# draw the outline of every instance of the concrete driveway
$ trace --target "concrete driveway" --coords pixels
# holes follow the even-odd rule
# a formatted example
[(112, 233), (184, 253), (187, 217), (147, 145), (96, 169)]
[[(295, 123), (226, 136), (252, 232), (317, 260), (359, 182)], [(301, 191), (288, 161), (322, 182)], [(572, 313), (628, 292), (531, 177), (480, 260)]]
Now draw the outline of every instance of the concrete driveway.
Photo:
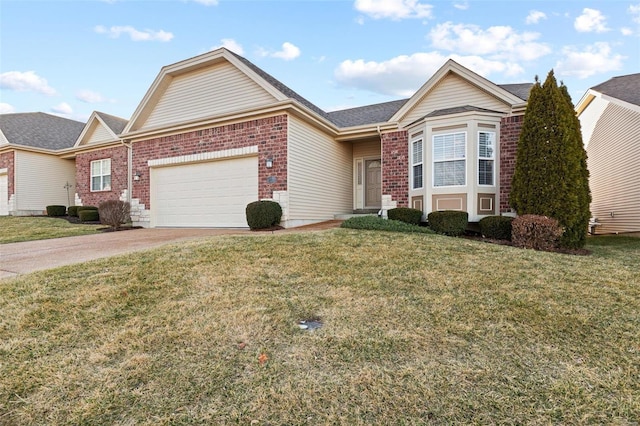
[[(235, 234), (240, 235), (261, 235), (246, 229), (181, 228), (148, 228), (140, 229), (52, 239), (5, 244), (0, 244), (0, 279), (13, 277), (23, 274), (127, 253), (144, 250), (175, 242), (206, 237)], [(319, 231), (338, 227), (342, 221), (334, 220), (296, 228), (275, 231), (275, 234), (299, 232)]]
[(0, 279), (52, 268), (148, 249), (175, 242), (211, 236), (234, 234), (247, 234), (252, 231), (244, 229), (204, 229), (168, 228), (154, 228), (150, 229), (140, 229), (52, 239), (5, 244), (0, 244)]

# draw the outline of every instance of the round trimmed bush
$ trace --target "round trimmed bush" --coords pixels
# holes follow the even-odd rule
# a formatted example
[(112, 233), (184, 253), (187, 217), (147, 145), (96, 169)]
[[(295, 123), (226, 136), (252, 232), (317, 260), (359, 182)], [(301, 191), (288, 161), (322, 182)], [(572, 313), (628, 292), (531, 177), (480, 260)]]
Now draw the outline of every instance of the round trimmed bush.
[(390, 209), (387, 212), (388, 219), (394, 220), (398, 220), (403, 222), (416, 225), (420, 225), (421, 220), (423, 212), (420, 210), (411, 208), (403, 207), (396, 208)]
[(464, 234), (468, 224), (468, 213), (461, 211), (446, 210), (444, 211), (435, 211), (428, 214), (428, 222), (431, 229), (437, 233), (452, 236), (459, 236)]
[(56, 217), (65, 216), (66, 214), (66, 206), (60, 205), (48, 205), (50, 206), (46, 206), (46, 208), (47, 216), (52, 217)]
[(78, 212), (78, 216), (81, 222), (94, 222), (99, 221), (99, 213), (97, 209), (85, 209)]
[(513, 245), (517, 247), (548, 251), (552, 250), (558, 247), (561, 236), (562, 237), (564, 230), (559, 224), (557, 219), (539, 215), (524, 215), (516, 217), (512, 224), (512, 237)]
[(80, 206), (69, 206), (67, 210), (67, 212), (68, 216), (77, 217), (78, 217), (78, 207)]
[(79, 215), (80, 210), (81, 211), (86, 210), (98, 210), (98, 207), (94, 206), (77, 206), (76, 212), (77, 211)]
[(282, 216), (282, 210), (280, 204), (274, 201), (266, 200), (251, 202), (246, 207), (246, 218), (250, 229), (266, 229), (275, 226), (279, 224)]
[(486, 238), (505, 240), (511, 240), (512, 230), (512, 224), (513, 218), (506, 216), (487, 216), (479, 221), (480, 230), (482, 235)]

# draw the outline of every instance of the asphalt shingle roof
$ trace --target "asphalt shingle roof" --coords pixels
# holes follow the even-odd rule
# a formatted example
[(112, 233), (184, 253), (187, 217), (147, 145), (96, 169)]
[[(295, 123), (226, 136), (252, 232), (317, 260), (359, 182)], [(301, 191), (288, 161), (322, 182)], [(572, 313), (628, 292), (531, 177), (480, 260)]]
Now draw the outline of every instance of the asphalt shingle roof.
[(330, 120), (339, 127), (349, 127), (370, 124), (386, 122), (409, 100), (407, 99), (393, 101), (336, 111), (328, 113)]
[(30, 113), (0, 114), (0, 128), (10, 144), (53, 150), (60, 150), (74, 146), (75, 142), (86, 124), (84, 123), (40, 112)]
[(517, 84), (502, 84), (498, 85), (498, 86), (525, 101), (527, 101), (529, 96), (530, 91), (533, 85), (532, 83), (521, 83)]
[(96, 111), (96, 115), (100, 116), (100, 117), (104, 122), (116, 135), (120, 134), (128, 123), (128, 120), (115, 116), (108, 114), (102, 112)]
[(633, 74), (614, 77), (605, 82), (593, 87), (592, 89), (603, 94), (610, 96), (629, 103), (640, 106), (640, 73)]

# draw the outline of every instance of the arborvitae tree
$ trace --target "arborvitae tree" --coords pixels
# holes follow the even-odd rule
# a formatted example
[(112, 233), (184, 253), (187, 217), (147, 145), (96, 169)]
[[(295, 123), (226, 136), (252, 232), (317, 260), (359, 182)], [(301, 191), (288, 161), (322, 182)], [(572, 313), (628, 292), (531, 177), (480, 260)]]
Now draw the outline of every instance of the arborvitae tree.
[(512, 183), (510, 203), (519, 215), (528, 214), (544, 215), (557, 219), (565, 230), (560, 242), (562, 247), (577, 248), (585, 246), (589, 217), (589, 205), (591, 198), (588, 183), (588, 172), (586, 162), (586, 153), (583, 146), (579, 120), (576, 115), (567, 88), (563, 85), (559, 87), (551, 70), (542, 86), (537, 78), (531, 90), (518, 145), (515, 170)]

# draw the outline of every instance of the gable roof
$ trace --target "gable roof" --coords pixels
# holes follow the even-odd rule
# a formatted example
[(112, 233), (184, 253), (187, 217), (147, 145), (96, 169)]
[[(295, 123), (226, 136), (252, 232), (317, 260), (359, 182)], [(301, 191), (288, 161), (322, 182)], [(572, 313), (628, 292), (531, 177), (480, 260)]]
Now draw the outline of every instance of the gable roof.
[(0, 114), (0, 130), (10, 145), (18, 145), (54, 151), (72, 147), (85, 126), (84, 123), (40, 112), (29, 113)]
[(635, 105), (640, 106), (640, 73), (632, 74), (614, 77), (605, 82), (593, 87), (592, 90), (596, 91), (609, 96), (629, 103)]
[(95, 111), (96, 116), (98, 116), (107, 127), (116, 135), (120, 134), (123, 130), (128, 122), (126, 119), (97, 111)]
[[(526, 84), (506, 85), (500, 86), (459, 64), (453, 60), (449, 59), (397, 112), (389, 119), (393, 121), (400, 121), (418, 104), (423, 100), (426, 96), (437, 84), (451, 73), (455, 74), (462, 78), (471, 84), (486, 92), (505, 103), (514, 106), (524, 106), (526, 99), (521, 97), (525, 95), (524, 88)], [(514, 92), (518, 93), (517, 96)]]
[(111, 137), (113, 141), (118, 141), (119, 139), (118, 135), (122, 132), (128, 122), (128, 120), (98, 111), (93, 111), (86, 124), (74, 143), (74, 147), (78, 147), (83, 144), (86, 138), (92, 134), (96, 126), (100, 125), (105, 128), (108, 133)]
[(499, 84), (498, 86), (516, 96), (524, 101), (527, 101), (529, 97), (532, 86), (533, 88), (533, 83), (520, 83), (516, 84)]

